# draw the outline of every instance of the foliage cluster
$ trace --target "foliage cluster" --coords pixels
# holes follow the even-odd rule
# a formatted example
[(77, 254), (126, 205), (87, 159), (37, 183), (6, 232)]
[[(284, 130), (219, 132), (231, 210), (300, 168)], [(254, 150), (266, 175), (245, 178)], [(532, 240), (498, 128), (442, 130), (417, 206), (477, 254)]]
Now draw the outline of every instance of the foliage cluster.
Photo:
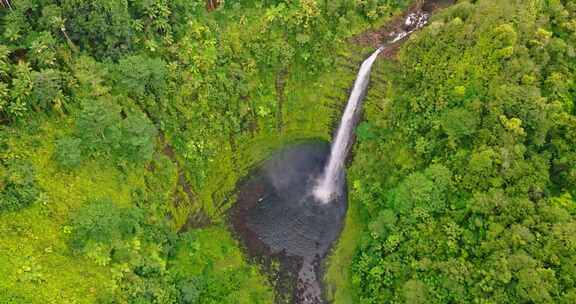
[(117, 162), (127, 161), (133, 164), (141, 164), (152, 159), (157, 130), (147, 117), (140, 110), (127, 114), (127, 118), (122, 118), (122, 110), (115, 104), (98, 100), (94, 102), (85, 103), (77, 118), (75, 136), (64, 137), (58, 140), (55, 157), (59, 164), (66, 168), (72, 168), (77, 166), (88, 156), (108, 155), (116, 156)]
[[(243, 265), (235, 261), (224, 269), (217, 269), (214, 264), (226, 259), (242, 259), (236, 244), (218, 228), (209, 230), (195, 231), (177, 234), (171, 229), (165, 220), (154, 220), (150, 213), (138, 207), (122, 208), (108, 199), (101, 199), (86, 203), (72, 215), (69, 227), (69, 245), (71, 250), (97, 265), (109, 267), (118, 287), (98, 295), (98, 303), (191, 303), (238, 303), (238, 295), (242, 293), (247, 280), (253, 280), (257, 277), (254, 266)], [(247, 303), (265, 303), (271, 300), (271, 291), (264, 287), (259, 287), (240, 298)], [(218, 238), (218, 243), (208, 238)]]
[(31, 164), (23, 160), (9, 160), (0, 164), (0, 212), (13, 211), (17, 211), (26, 207), (27, 207), (36, 201), (41, 191), (36, 182), (35, 171)]

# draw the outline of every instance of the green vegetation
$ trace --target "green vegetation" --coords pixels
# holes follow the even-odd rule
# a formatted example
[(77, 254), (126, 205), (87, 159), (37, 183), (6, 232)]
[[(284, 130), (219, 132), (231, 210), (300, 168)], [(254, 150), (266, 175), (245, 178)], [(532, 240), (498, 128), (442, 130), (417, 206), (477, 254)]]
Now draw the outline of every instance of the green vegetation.
[[(0, 10), (0, 285), (0, 303), (273, 303), (272, 285), (255, 265), (249, 264), (224, 222), (225, 212), (233, 201), (232, 193), (237, 181), (274, 149), (297, 139), (327, 138), (355, 73), (341, 62), (362, 60), (345, 44), (345, 38), (404, 9), (409, 1), (248, 1), (230, 1), (207, 13), (204, 1), (178, 0), (97, 1), (79, 0), (24, 0), (4, 2)], [(179, 231), (189, 218), (204, 218), (209, 227)]]
[(28, 163), (23, 161), (13, 160), (2, 166), (2, 175), (0, 199), (0, 212), (13, 211), (17, 211), (31, 205), (37, 198), (40, 191), (36, 183), (34, 168)]
[[(576, 65), (574, 47), (576, 43), (576, 2), (570, 0), (546, 1), (484, 1), (462, 1), (434, 17), (429, 26), (411, 38), (403, 47), (396, 61), (377, 65), (375, 74), (385, 81), (373, 84), (366, 105), (366, 120), (358, 129), (359, 143), (349, 178), (352, 190), (350, 204), (360, 204), (360, 222), (366, 223), (351, 264), (344, 291), (335, 292), (336, 303), (347, 303), (343, 297), (353, 295), (352, 303), (574, 303), (576, 299), (576, 253), (575, 248), (576, 206), (574, 198), (576, 194), (576, 117), (574, 112)], [(341, 244), (332, 260), (338, 261), (355, 243)], [(357, 226), (344, 230), (344, 240), (357, 235)]]
[[(362, 0), (246, 0), (221, 2), (217, 9), (201, 0), (23, 0), (2, 2), (0, 30), (0, 303), (274, 303), (273, 285), (256, 265), (249, 263), (227, 227), (224, 214), (234, 201), (233, 190), (239, 179), (277, 147), (302, 139), (328, 139), (364, 50), (348, 44), (346, 37), (380, 24), (414, 1)], [(365, 120), (357, 129), (358, 143), (349, 176), (350, 204), (345, 230), (330, 259), (326, 276), (328, 296), (337, 303), (576, 303), (576, 91), (576, 3), (572, 0), (463, 0), (433, 17), (429, 26), (409, 39), (394, 60), (377, 62), (366, 106)]]

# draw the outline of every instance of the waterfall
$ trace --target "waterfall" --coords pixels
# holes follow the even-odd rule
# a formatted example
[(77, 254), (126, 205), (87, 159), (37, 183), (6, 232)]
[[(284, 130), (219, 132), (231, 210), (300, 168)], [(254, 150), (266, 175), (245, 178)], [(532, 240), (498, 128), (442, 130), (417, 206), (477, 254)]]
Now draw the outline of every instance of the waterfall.
[[(360, 107), (368, 86), (371, 68), (378, 56), (385, 48), (385, 46), (381, 46), (362, 63), (356, 79), (334, 140), (331, 147), (331, 153), (323, 174), (314, 190), (314, 195), (316, 199), (323, 203), (329, 202), (336, 196), (341, 195), (342, 186), (345, 161), (349, 150), (351, 136), (356, 123), (357, 112)], [(428, 14), (421, 12), (409, 14), (405, 20), (404, 27), (408, 29), (395, 34), (389, 43), (390, 44), (394, 43), (408, 36), (412, 33), (426, 24), (428, 19)]]
[(329, 160), (322, 177), (314, 192), (315, 197), (322, 202), (328, 202), (334, 196), (335, 190), (340, 188), (344, 164), (347, 153), (350, 140), (355, 123), (356, 112), (362, 99), (368, 85), (371, 68), (377, 57), (384, 48), (380, 47), (369, 57), (363, 62), (359, 71), (338, 129), (337, 134), (331, 148), (331, 152)]

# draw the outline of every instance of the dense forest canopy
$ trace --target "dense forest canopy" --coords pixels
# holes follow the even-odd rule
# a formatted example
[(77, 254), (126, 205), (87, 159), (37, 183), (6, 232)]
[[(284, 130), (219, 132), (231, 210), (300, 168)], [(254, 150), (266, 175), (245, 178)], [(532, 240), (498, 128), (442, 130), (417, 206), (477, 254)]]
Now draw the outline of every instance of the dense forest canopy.
[(463, 1), (435, 17), (429, 26), (404, 46), (396, 63), (386, 66), (389, 89), (384, 99), (377, 100), (384, 112), (368, 103), (368, 120), (360, 128), (360, 145), (354, 166), (355, 203), (362, 203), (368, 222), (367, 231), (353, 260), (353, 277), (360, 303), (574, 303), (576, 299), (576, 213), (576, 119), (574, 105), (576, 98), (576, 1)]
[[(274, 303), (274, 281), (248, 260), (227, 226), (225, 211), (232, 205), (235, 183), (272, 150), (302, 138), (329, 138), (355, 73), (355, 64), (370, 50), (351, 43), (348, 37), (381, 24), (418, 1), (368, 0), (253, 0), (221, 1), (187, 0), (3, 0), (0, 13), (0, 303)], [(349, 176), (351, 213), (329, 267), (330, 300), (339, 303), (576, 303), (576, 0), (463, 0), (433, 16), (428, 26), (404, 43), (396, 59), (379, 61), (365, 106), (365, 121), (357, 128), (357, 144)]]

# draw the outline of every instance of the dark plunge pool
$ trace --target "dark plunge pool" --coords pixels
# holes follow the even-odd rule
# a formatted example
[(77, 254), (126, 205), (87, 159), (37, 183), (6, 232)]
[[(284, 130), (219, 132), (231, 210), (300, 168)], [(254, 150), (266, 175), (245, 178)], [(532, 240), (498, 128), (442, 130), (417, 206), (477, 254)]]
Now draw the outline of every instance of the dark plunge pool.
[(231, 212), (232, 225), (237, 235), (246, 247), (250, 256), (263, 263), (269, 268), (273, 264), (279, 264), (278, 269), (269, 271), (276, 272), (274, 283), (278, 292), (278, 303), (322, 303), (321, 262), (328, 252), (333, 241), (337, 239), (341, 231), (347, 205), (345, 195), (329, 203), (323, 204), (314, 200), (311, 193), (318, 177), (322, 172), (329, 153), (330, 145), (325, 142), (314, 141), (289, 146), (274, 154), (260, 166), (239, 186), (237, 201)]

